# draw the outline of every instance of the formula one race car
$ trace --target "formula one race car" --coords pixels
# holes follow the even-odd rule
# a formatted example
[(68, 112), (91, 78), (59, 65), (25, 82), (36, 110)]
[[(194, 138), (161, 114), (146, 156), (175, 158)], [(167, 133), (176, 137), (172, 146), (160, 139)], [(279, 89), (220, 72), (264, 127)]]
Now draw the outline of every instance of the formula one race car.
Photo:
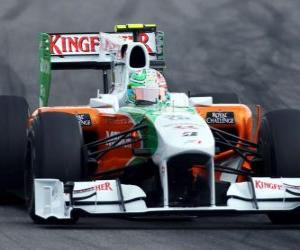
[[(263, 115), (259, 105), (253, 115), (249, 107), (240, 103), (235, 94), (200, 94), (170, 93), (164, 75), (164, 33), (156, 30), (156, 25), (129, 24), (115, 26), (115, 32), (106, 33), (40, 34), (40, 106), (29, 118), (27, 102), (21, 97), (0, 96), (0, 124), (1, 138), (0, 142), (1, 186), (6, 189), (20, 188), (23, 184), (23, 172), (25, 177), (25, 194), (30, 215), (35, 222), (63, 221), (72, 220), (83, 214), (135, 216), (199, 215), (205, 213), (267, 213), (273, 222), (280, 223), (300, 222), (300, 169), (298, 165), (300, 157), (300, 110), (276, 110)], [(92, 98), (87, 106), (48, 107), (51, 73), (54, 69), (94, 69), (103, 71), (103, 91)]]

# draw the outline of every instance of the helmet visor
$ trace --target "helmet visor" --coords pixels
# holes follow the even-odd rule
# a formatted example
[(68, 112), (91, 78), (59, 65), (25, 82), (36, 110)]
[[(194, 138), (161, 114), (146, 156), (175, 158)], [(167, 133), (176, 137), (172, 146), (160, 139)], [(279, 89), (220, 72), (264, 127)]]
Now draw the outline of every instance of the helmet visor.
[(133, 89), (135, 94), (136, 101), (145, 101), (155, 103), (159, 99), (160, 95), (160, 88), (152, 88), (138, 87)]

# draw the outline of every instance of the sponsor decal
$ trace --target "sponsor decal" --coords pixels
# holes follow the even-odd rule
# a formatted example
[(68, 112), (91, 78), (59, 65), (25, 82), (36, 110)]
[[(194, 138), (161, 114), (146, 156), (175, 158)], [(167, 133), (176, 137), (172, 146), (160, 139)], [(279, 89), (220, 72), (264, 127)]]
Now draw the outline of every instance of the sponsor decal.
[[(123, 146), (123, 147), (128, 148), (132, 148), (132, 144), (129, 142), (132, 142), (132, 138), (127, 138), (120, 140), (118, 144), (130, 143), (128, 144)], [(120, 133), (120, 131), (106, 131), (106, 138), (108, 138), (112, 136), (116, 135)], [(116, 143), (113, 141), (111, 142), (106, 143), (106, 145), (109, 147), (114, 145), (112, 144)], [(118, 138), (115, 138), (116, 141), (119, 137), (116, 137)]]
[(154, 51), (149, 44), (149, 39), (150, 39), (148, 34), (146, 33), (141, 33), (139, 36), (138, 40), (146, 46), (148, 52), (150, 53), (154, 53)]
[(157, 51), (157, 55), (159, 60), (163, 60), (164, 58), (164, 33), (160, 31), (157, 31), (156, 33), (156, 37)]
[(50, 35), (50, 53), (54, 55), (74, 54), (95, 54), (99, 49), (100, 42), (99, 39), (99, 35), (97, 34), (80, 34), (76, 35), (76, 34), (65, 35), (57, 34), (52, 34), (54, 35)]
[(209, 124), (235, 124), (234, 113), (235, 112), (208, 112), (206, 118), (206, 122)]
[(110, 182), (106, 182), (102, 184), (100, 184), (95, 186), (95, 190), (98, 192), (99, 191), (113, 191), (113, 189), (112, 189), (110, 184), (111, 184)]
[(92, 122), (89, 114), (76, 114), (76, 116), (81, 126), (91, 126), (92, 124)]
[[(107, 39), (103, 39), (105, 40), (104, 44), (100, 45), (100, 47), (106, 50), (110, 50), (119, 49), (118, 46), (119, 48), (121, 44), (115, 43), (110, 44), (110, 40), (111, 42), (113, 41), (108, 38), (115, 38), (115, 39), (120, 41), (123, 42), (133, 41), (133, 37), (131, 33), (120, 33), (110, 34), (104, 33), (107, 34)], [(140, 33), (138, 39), (138, 41), (142, 43), (146, 46), (147, 50), (149, 53), (153, 53), (155, 52), (153, 46), (152, 47), (154, 36), (153, 38), (154, 33)]]
[(260, 189), (268, 189), (277, 190), (281, 190), (285, 187), (283, 185), (269, 182), (267, 182), (259, 180), (255, 180), (255, 188)]
[[(103, 50), (108, 51), (115, 51), (115, 52), (119, 50), (120, 54), (118, 55), (118, 59), (122, 58), (121, 57), (121, 51), (120, 51), (122, 44), (116, 39), (112, 39), (114, 38), (110, 35), (105, 35), (107, 36), (102, 35), (99, 47), (100, 48)], [(104, 34), (103, 32), (102, 34)]]
[(165, 117), (170, 120), (174, 121), (183, 120), (190, 120), (190, 117), (183, 115), (166, 115)]
[(184, 129), (182, 130), (187, 129), (192, 129), (197, 130), (199, 127), (195, 125), (181, 124), (174, 126), (175, 129)]
[(109, 182), (104, 182), (106, 183), (102, 183), (92, 187), (79, 190), (74, 190), (73, 193), (75, 194), (79, 193), (83, 193), (93, 191), (99, 192), (100, 191), (113, 191), (112, 186), (111, 188), (111, 183)]
[(128, 125), (132, 124), (132, 121), (130, 119), (126, 118), (122, 118), (110, 117), (106, 117), (105, 120), (104, 120), (107, 125), (109, 124), (112, 125)]
[(193, 131), (186, 131), (182, 133), (182, 136), (185, 137), (197, 136), (199, 134), (197, 132)]
[(177, 129), (198, 129), (203, 125), (199, 124), (190, 122), (192, 123), (184, 122), (183, 124), (180, 120), (179, 122), (173, 122), (162, 126), (165, 127), (171, 127)]
[[(105, 43), (101, 45), (99, 33), (94, 33), (90, 34), (50, 34), (50, 53), (53, 55), (63, 56), (64, 55), (70, 55), (93, 54), (98, 54), (100, 49), (119, 49), (120, 45), (109, 41), (109, 39), (105, 39)], [(141, 33), (138, 38), (140, 42), (144, 43), (149, 53), (156, 53), (155, 33)], [(133, 37), (131, 33), (116, 33), (112, 34), (107, 34), (112, 38), (119, 40), (121, 42), (132, 41)]]
[(202, 142), (202, 140), (188, 140), (184, 142), (186, 143), (199, 144), (203, 143)]

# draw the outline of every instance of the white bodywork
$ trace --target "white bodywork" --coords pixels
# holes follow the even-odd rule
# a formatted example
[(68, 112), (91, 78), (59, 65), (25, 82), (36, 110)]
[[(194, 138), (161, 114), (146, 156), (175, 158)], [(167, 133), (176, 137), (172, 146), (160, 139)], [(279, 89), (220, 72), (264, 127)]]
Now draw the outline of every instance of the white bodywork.
[(109, 94), (98, 94), (97, 98), (91, 98), (89, 104), (90, 107), (95, 108), (113, 108), (114, 112), (117, 112), (119, 109), (119, 104), (118, 99), (115, 95)]
[[(115, 81), (113, 82), (114, 88), (112, 94), (117, 96), (119, 101), (119, 106), (123, 106), (126, 104), (127, 84), (128, 86), (129, 76), (130, 72), (131, 72), (138, 69), (138, 70), (149, 69), (150, 61), (149, 55), (146, 48), (144, 44), (137, 42), (133, 42), (135, 43), (129, 43), (127, 46), (126, 52), (123, 58), (120, 58), (116, 63), (114, 70)], [(145, 60), (145, 65), (142, 67), (138, 68), (134, 68), (130, 67), (130, 58), (132, 50), (136, 47), (140, 47), (144, 52)]]
[(190, 97), (189, 100), (191, 106), (195, 106), (208, 105), (212, 105), (213, 103), (213, 98), (211, 97)]
[(173, 156), (184, 153), (189, 152), (195, 152), (206, 154), (213, 157), (215, 153), (215, 143), (214, 138), (211, 131), (205, 121), (198, 113), (176, 112), (166, 112), (162, 115), (158, 116), (155, 122), (155, 127), (158, 134), (158, 139), (159, 143), (158, 148), (154, 156), (154, 160), (158, 164), (163, 161), (168, 159)]
[[(72, 201), (69, 193), (64, 193), (64, 184), (58, 180), (54, 179), (35, 179), (35, 207), (36, 215), (46, 219), (52, 217), (60, 219), (67, 219), (71, 218), (71, 211), (78, 209), (90, 214), (141, 214), (165, 212), (188, 212), (223, 211), (242, 211), (257, 212), (282, 211), (295, 209), (300, 206), (299, 195), (300, 197), (300, 178), (253, 178), (254, 190), (254, 194), (250, 182), (232, 183), (227, 193), (228, 199), (227, 206), (215, 206), (215, 205), (199, 207), (170, 207), (148, 208), (145, 202), (146, 194), (139, 187), (132, 185), (119, 185), (116, 180), (106, 180), (86, 182), (75, 182)], [(256, 200), (253, 198), (255, 193)]]
[[(300, 178), (271, 178), (267, 177), (265, 178), (253, 178), (253, 183), (255, 190), (255, 197), (257, 201), (257, 206), (259, 210), (291, 210), (297, 208), (300, 204)], [(253, 200), (254, 195), (252, 191), (251, 186), (249, 182), (244, 182), (240, 183), (235, 183), (231, 185), (227, 193), (228, 198), (228, 207), (237, 207), (241, 210), (251, 210), (255, 208), (255, 204)]]

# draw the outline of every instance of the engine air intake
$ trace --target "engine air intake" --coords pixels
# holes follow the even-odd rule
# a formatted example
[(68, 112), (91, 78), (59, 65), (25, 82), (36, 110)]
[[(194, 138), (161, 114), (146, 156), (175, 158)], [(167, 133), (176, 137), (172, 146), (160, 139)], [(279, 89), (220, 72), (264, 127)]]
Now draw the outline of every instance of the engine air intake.
[(136, 47), (132, 48), (130, 56), (130, 62), (129, 60), (130, 67), (135, 68), (142, 68), (146, 66), (146, 58), (145, 53), (142, 47), (138, 46), (134, 46)]

